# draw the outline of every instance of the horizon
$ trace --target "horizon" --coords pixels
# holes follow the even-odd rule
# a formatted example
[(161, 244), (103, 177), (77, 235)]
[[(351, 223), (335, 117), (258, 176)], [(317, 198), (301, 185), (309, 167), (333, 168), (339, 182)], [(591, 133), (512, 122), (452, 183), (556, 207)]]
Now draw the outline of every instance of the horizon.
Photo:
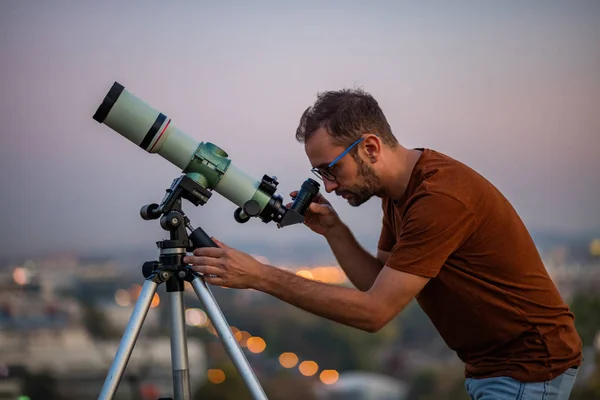
[[(291, 262), (296, 263), (302, 263), (301, 259), (306, 261), (307, 265), (326, 264), (337, 264), (335, 257), (328, 246), (324, 238), (316, 236), (297, 243), (293, 240), (269, 244), (267, 241), (236, 239), (231, 245), (254, 256), (264, 257), (270, 260), (279, 263)], [(36, 253), (26, 252), (20, 254), (0, 255), (0, 267), (15, 264), (21, 264), (28, 260), (41, 260), (64, 256), (73, 256), (79, 259), (93, 258), (120, 259), (128, 259), (132, 257), (149, 256), (158, 259), (159, 251), (154, 242), (167, 238), (164, 236), (146, 244), (116, 246), (112, 248), (92, 248), (80, 250), (66, 247), (62, 249), (42, 251)], [(592, 241), (600, 239), (600, 230), (586, 232), (582, 231), (578, 234), (562, 234), (550, 231), (530, 232), (540, 254), (553, 248), (566, 246), (573, 248), (588, 247)], [(356, 240), (374, 255), (377, 238), (359, 237)], [(281, 254), (282, 249), (288, 251), (294, 247), (298, 247), (297, 253), (289, 257)], [(311, 248), (314, 252), (311, 257), (306, 257), (306, 248)], [(140, 265), (144, 260), (140, 259)]]

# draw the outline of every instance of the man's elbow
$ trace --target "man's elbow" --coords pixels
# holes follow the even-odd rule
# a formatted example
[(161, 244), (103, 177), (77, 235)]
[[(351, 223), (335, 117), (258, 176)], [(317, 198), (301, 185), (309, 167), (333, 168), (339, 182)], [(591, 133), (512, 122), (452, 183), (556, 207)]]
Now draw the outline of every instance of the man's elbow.
[(360, 329), (363, 330), (365, 332), (374, 334), (375, 333), (379, 332), (385, 325), (382, 325), (370, 324)]
[(368, 314), (369, 316), (365, 327), (363, 330), (370, 333), (377, 333), (390, 323), (394, 318), (402, 312), (408, 303), (404, 303), (401, 307), (377, 307), (377, 309), (373, 310)]
[(371, 333), (376, 333), (383, 329), (393, 318), (393, 316), (386, 313), (380, 312), (372, 313), (368, 321), (362, 329), (366, 332)]

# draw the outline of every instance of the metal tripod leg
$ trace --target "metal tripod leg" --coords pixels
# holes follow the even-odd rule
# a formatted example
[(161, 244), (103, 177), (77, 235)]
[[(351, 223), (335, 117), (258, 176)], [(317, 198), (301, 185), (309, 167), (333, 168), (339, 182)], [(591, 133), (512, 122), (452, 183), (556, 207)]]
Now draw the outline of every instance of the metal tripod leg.
[(159, 284), (150, 279), (146, 279), (144, 283), (125, 331), (114, 359), (107, 376), (103, 387), (98, 399), (103, 400), (113, 399), (136, 342), (151, 304), (151, 303)]
[(173, 382), (174, 398), (178, 400), (191, 400), (191, 389), (189, 375), (189, 366), (186, 335), (183, 293), (180, 291), (168, 292), (169, 300), (171, 327), (170, 337), (173, 378)]
[(253, 399), (258, 400), (268, 400), (259, 382), (249, 364), (244, 354), (238, 344), (229, 325), (225, 319), (210, 290), (203, 278), (196, 274), (191, 283), (195, 291), (206, 310), (206, 312), (213, 325), (227, 352), (250, 392)]

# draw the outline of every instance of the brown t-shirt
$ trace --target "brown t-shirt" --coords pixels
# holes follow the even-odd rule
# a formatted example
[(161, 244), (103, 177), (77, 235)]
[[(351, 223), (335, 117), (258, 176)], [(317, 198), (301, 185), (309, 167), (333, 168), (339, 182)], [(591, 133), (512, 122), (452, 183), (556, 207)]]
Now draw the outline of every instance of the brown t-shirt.
[(550, 380), (569, 368), (580, 364), (582, 359), (581, 340), (574, 327), (574, 318), (548, 274), (532, 239), (520, 218), (505, 197), (487, 180), (465, 165), (445, 155), (430, 149), (419, 149), (423, 152), (415, 167), (403, 198), (395, 203), (387, 197), (382, 200), (384, 216), (378, 248), (391, 253), (387, 266), (401, 271), (432, 278), (416, 299), (447, 344), (465, 364), (465, 376), (477, 378), (507, 376), (525, 382)]

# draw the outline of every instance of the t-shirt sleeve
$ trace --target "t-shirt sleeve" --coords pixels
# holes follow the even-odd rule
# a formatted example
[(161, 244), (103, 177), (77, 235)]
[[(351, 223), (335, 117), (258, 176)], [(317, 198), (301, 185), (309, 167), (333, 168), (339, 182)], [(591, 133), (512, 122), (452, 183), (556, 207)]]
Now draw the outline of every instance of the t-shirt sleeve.
[(433, 278), (437, 275), (448, 257), (473, 233), (475, 224), (473, 215), (462, 202), (448, 195), (436, 193), (428, 193), (413, 201), (403, 217), (401, 234), (392, 249), (390, 257), (386, 265), (391, 268), (418, 275)]
[(377, 248), (383, 251), (390, 252), (396, 243), (396, 239), (390, 227), (388, 219), (384, 215), (382, 225)]

